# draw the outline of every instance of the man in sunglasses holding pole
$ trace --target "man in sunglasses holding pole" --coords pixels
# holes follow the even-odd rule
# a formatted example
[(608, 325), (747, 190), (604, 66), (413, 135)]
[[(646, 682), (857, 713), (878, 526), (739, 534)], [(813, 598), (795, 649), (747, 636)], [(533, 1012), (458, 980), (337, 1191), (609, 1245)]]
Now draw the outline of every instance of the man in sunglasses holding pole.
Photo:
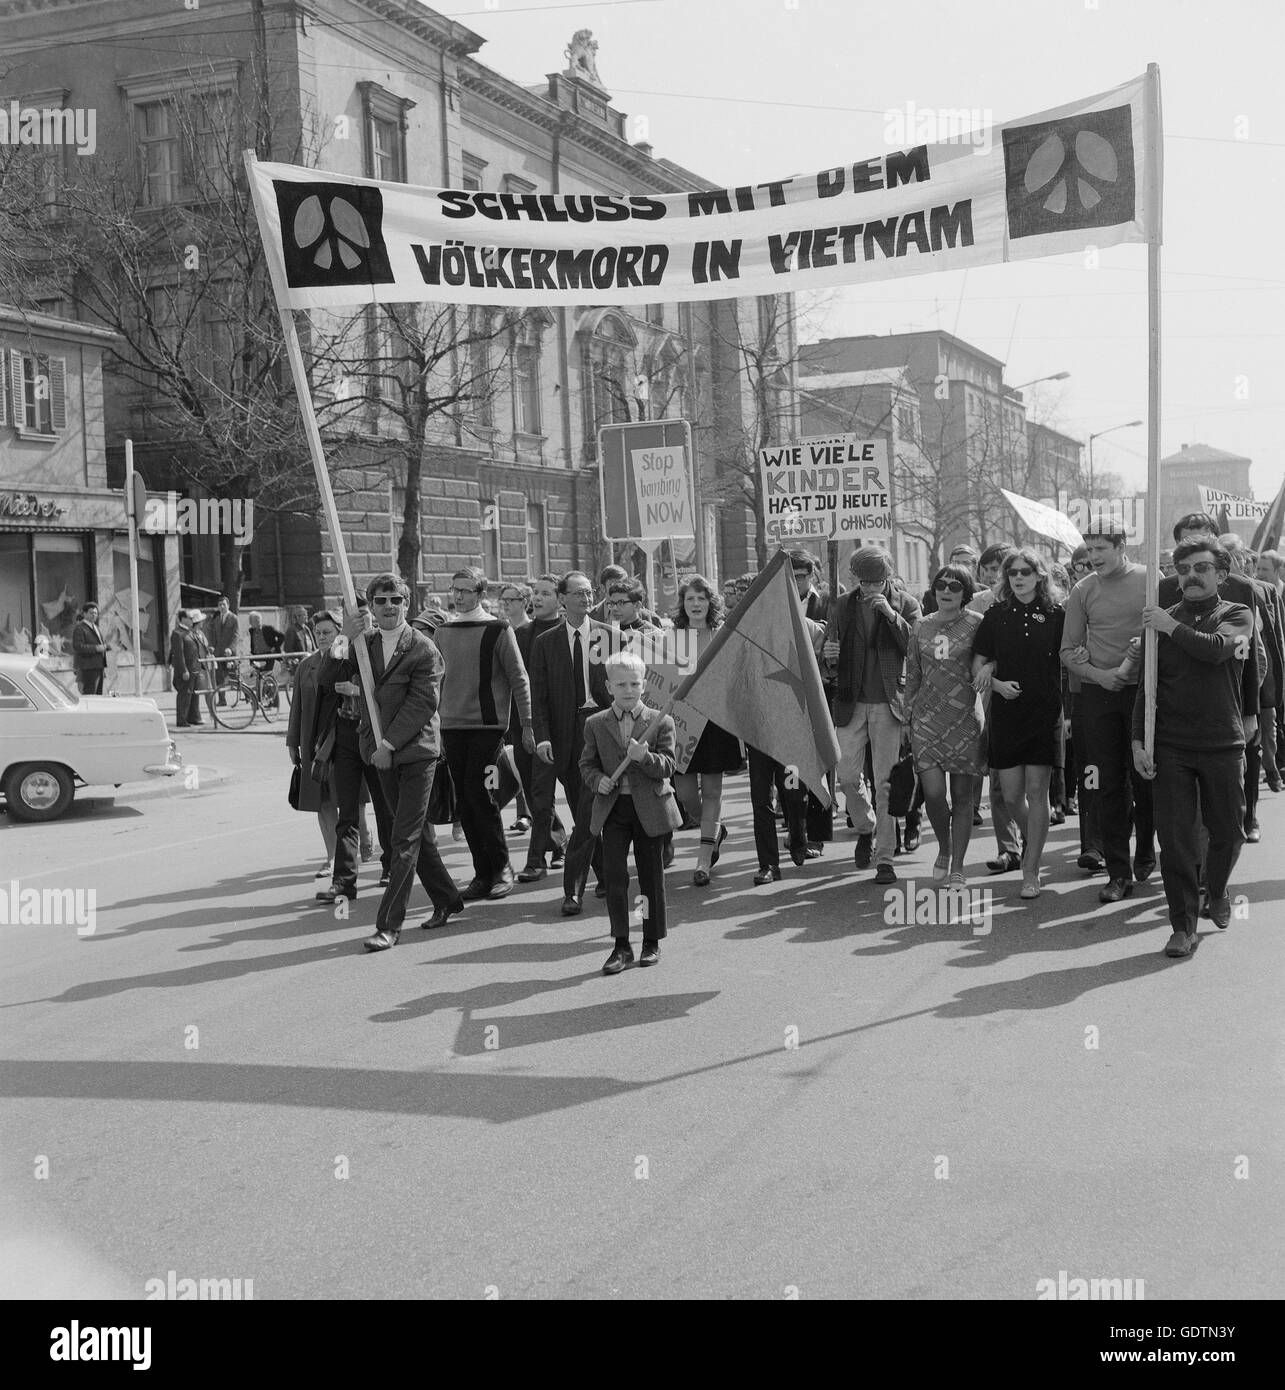
[[(387, 573), (376, 576), (367, 587), (368, 610), (346, 615), (343, 631), (349, 643), (366, 642), (381, 726), (381, 738), (376, 742), (365, 698), (360, 699), (360, 756), (378, 771), (392, 821), (390, 879), (378, 907), (375, 933), (362, 943), (368, 951), (384, 951), (397, 943), (417, 869), (436, 910), (425, 926), (441, 926), (465, 905), (437, 850), (433, 824), (426, 814), (441, 747), (438, 706), (445, 662), (433, 641), (407, 624), (409, 588), (399, 576)], [(319, 671), (318, 684), (332, 686), (341, 694), (360, 698), (358, 666), (353, 655), (336, 656), (333, 647)]]
[(1229, 926), (1231, 910), (1228, 882), (1244, 841), (1244, 772), (1246, 744), (1256, 731), (1256, 714), (1245, 694), (1243, 671), (1254, 659), (1255, 619), (1253, 609), (1220, 596), (1218, 580), (1230, 571), (1230, 556), (1217, 540), (1205, 539), (1179, 543), (1173, 556), (1182, 599), (1170, 608), (1152, 604), (1143, 608), (1143, 624), (1157, 632), (1154, 752), (1149, 756), (1144, 748), (1145, 684), (1140, 682), (1133, 712), (1132, 757), (1139, 777), (1153, 783), (1156, 829), (1160, 846), (1160, 865), (1173, 933), (1164, 951), (1168, 957), (1189, 957), (1195, 944), (1199, 909), (1200, 826), (1209, 836), (1203, 864), (1212, 918), (1219, 929)]

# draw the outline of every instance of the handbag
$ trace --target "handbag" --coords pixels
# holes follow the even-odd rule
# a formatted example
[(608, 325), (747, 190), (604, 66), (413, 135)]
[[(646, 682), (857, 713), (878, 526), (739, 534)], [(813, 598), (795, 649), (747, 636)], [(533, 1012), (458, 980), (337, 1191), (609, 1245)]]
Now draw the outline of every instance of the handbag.
[(912, 752), (907, 748), (891, 770), (889, 781), (888, 814), (895, 818), (902, 818), (909, 814), (914, 801), (918, 783), (918, 776)]
[(497, 783), (490, 791), (490, 797), (497, 810), (503, 810), (516, 796), (521, 787), (521, 783), (517, 770), (512, 746), (506, 743), (501, 746), (501, 753), (496, 765)]
[(295, 810), (299, 809), (300, 794), (302, 774), (301, 768), (297, 763), (292, 770), (288, 794), (289, 805)]
[(455, 820), (456, 800), (455, 791), (447, 762), (442, 758), (438, 758), (428, 801), (427, 819), (434, 825), (450, 824)]

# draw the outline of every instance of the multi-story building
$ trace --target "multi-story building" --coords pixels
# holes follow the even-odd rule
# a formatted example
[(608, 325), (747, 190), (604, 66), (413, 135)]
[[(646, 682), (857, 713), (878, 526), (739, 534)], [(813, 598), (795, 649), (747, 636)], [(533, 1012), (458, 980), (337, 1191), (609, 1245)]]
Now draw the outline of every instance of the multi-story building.
[(944, 555), (952, 546), (966, 541), (981, 546), (1011, 533), (1011, 511), (996, 489), (1024, 491), (1030, 461), (1022, 396), (1003, 384), (1003, 363), (946, 332), (933, 331), (835, 338), (804, 346), (800, 354), (800, 377), (876, 369), (902, 370), (919, 399), (919, 472), (916, 478), (902, 481), (902, 492), (913, 490), (927, 501), (921, 519), (930, 537), (929, 552)]
[[(482, 35), (414, 0), (321, 0), (308, 4), (206, 0), (192, 9), (168, 0), (0, 1), (0, 36), (7, 61), (0, 96), (97, 113), (97, 148), (91, 160), (64, 151), (65, 173), (78, 177), (89, 165), (134, 183), (134, 215), (166, 234), (218, 235), (205, 214), (237, 184), (242, 146), (254, 146), (261, 157), (378, 179), (512, 193), (669, 193), (715, 185), (653, 152), (644, 130), (615, 108), (596, 70), (596, 43), (582, 30), (566, 48), (566, 68), (526, 86), (479, 62)], [(457, 311), (470, 344), (437, 364), (447, 378), (491, 381), (492, 389), (449, 402), (428, 424), (418, 462), (422, 467), (421, 575), (424, 591), (443, 589), (457, 565), (481, 562), (496, 579), (602, 563), (614, 555), (600, 534), (596, 431), (625, 419), (683, 417), (693, 421), (698, 475), (705, 487), (699, 552), (707, 570), (738, 574), (753, 558), (753, 511), (721, 485), (721, 455), (758, 409), (736, 341), (762, 318), (753, 300), (639, 308), (535, 309), (513, 318)], [(326, 369), (313, 377), (350, 558), (357, 582), (391, 563), (400, 539), (407, 475), (405, 429), (377, 384), (355, 409), (338, 410), (339, 375)], [(250, 603), (332, 602), (339, 596), (334, 560), (312, 500), (256, 507), (255, 539), (244, 557), (245, 599)], [(234, 328), (216, 310), (182, 323), (183, 274), (171, 253), (148, 291), (148, 310), (167, 346), (198, 355), (210, 378), (239, 371)], [(156, 435), (156, 400), (115, 378), (106, 403), (109, 455), (130, 435), (149, 485), (189, 490), (175, 441)], [(370, 358), (397, 358), (395, 318), (372, 306), (358, 325)], [(189, 548), (187, 580), (220, 588), (216, 556)], [(78, 304), (75, 286), (40, 286), (38, 292)], [(790, 353), (770, 390), (788, 399)], [(314, 347), (332, 325), (319, 316), (312, 325)]]
[[(100, 623), (109, 647), (108, 688), (132, 690), (133, 622), (125, 494), (108, 486), (103, 413), (103, 357), (118, 343), (114, 334), (95, 326), (0, 306), (0, 652), (45, 651), (54, 670), (71, 670), (70, 634), (83, 604), (91, 599), (100, 605)], [(138, 588), (143, 688), (158, 688), (163, 679), (169, 621), (179, 601), (179, 559), (176, 538), (146, 534), (140, 538)]]
[(893, 534), (890, 542), (899, 573), (915, 593), (928, 583), (933, 535), (931, 523), (934, 479), (923, 454), (919, 395), (906, 368), (876, 368), (798, 376), (801, 434), (805, 437), (854, 432), (860, 439), (880, 439), (886, 441), (891, 468)]
[[(1160, 525), (1162, 545), (1172, 544), (1172, 525), (1183, 514), (1205, 511), (1199, 490), (1200, 485), (1246, 498), (1251, 497), (1249, 475), (1252, 460), (1202, 443), (1182, 445), (1179, 451), (1160, 460)], [(1257, 524), (1251, 520), (1233, 521), (1231, 529), (1247, 541), (1251, 540)]]

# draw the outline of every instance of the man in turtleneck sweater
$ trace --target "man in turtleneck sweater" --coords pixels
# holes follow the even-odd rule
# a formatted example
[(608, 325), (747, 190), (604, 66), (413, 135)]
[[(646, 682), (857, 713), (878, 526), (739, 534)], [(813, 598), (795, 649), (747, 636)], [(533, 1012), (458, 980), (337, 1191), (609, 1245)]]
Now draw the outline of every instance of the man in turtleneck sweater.
[(1134, 709), (1132, 743), (1134, 766), (1141, 777), (1154, 783), (1155, 826), (1161, 854), (1160, 865), (1173, 933), (1164, 951), (1169, 957), (1189, 957), (1195, 944), (1199, 905), (1200, 822), (1209, 833), (1204, 872), (1212, 918), (1219, 929), (1228, 927), (1231, 909), (1228, 882), (1245, 838), (1244, 754), (1247, 740), (1256, 734), (1256, 712), (1246, 712), (1243, 684), (1244, 661), (1253, 660), (1254, 612), (1219, 595), (1219, 579), (1230, 570), (1230, 555), (1216, 540), (1205, 539), (1179, 544), (1173, 555), (1182, 598), (1169, 609), (1150, 604), (1143, 609), (1143, 624), (1157, 632), (1154, 757), (1144, 751), (1145, 683), (1140, 680)]

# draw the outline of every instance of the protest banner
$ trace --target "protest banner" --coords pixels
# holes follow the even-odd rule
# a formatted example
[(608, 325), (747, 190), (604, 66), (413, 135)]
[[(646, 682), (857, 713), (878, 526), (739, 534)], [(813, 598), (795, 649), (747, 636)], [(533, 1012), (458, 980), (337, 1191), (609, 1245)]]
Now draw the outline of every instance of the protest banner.
[(887, 440), (859, 440), (854, 433), (803, 439), (794, 444), (762, 449), (758, 456), (766, 538), (788, 545), (797, 540), (881, 539), (887, 542), (892, 528), (890, 483)]
[(1247, 520), (1259, 521), (1266, 516), (1271, 506), (1270, 502), (1262, 502), (1203, 485), (1198, 485), (1201, 501), (1201, 511), (1216, 518), (1225, 507), (1229, 522)]

